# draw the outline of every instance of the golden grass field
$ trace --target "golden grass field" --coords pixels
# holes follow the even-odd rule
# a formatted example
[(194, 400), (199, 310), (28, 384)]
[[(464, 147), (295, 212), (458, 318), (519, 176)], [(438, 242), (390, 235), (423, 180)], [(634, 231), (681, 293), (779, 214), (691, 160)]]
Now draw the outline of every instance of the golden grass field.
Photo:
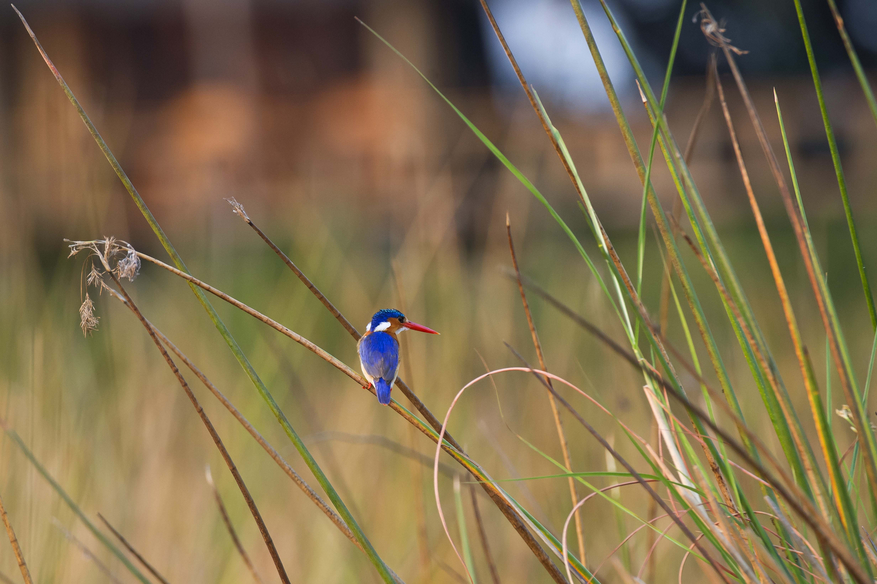
[[(208, 465), (236, 532), (263, 582), (278, 581), (274, 564), (237, 486), (180, 385), (140, 323), (117, 299), (85, 284), (93, 258), (69, 256), (65, 241), (116, 237), (165, 262), (167, 256), (57, 87), (62, 123), (41, 128), (72, 134), (82, 147), (50, 178), (30, 176), (24, 190), (66, 183), (65, 168), (77, 188), (58, 186), (58, 212), (51, 212), (51, 196), (36, 206), (8, 191), (0, 193), (4, 213), (0, 242), (0, 416), (8, 432), (0, 438), (0, 494), (35, 583), (135, 581), (122, 563), (94, 536), (9, 436), (14, 432), (85, 515), (106, 533), (99, 512), (170, 582), (244, 582), (254, 578), (233, 544), (204, 473)], [(316, 298), (222, 199), (234, 195), (252, 218), (360, 331), (378, 308), (394, 307), (442, 334), (404, 336), (402, 377), (441, 421), (460, 388), (489, 369), (521, 366), (506, 342), (533, 366), (538, 363), (516, 283), (509, 277), (508, 216), (521, 271), (623, 345), (627, 338), (591, 271), (553, 219), (509, 173), (495, 168), (495, 195), (475, 210), (459, 189), (461, 179), (443, 167), (419, 169), (406, 197), (392, 200), (364, 196), (326, 179), (272, 185), (271, 194), (218, 191), (194, 205), (170, 201), (144, 188), (140, 193), (148, 205), (157, 197), (156, 216), (193, 275), (301, 334), (358, 371), (355, 343)], [(434, 443), (315, 354), (213, 296), (210, 300), (382, 559), (406, 582), (464, 582), (464, 571), (442, 529), (433, 492)], [(532, 374), (514, 371), (477, 383), (461, 397), (447, 426), (468, 454), (539, 521), (559, 537), (571, 505), (568, 482), (546, 457), (563, 460), (547, 391)], [(368, 558), (340, 533), (188, 370), (181, 368), (249, 487), (292, 582), (380, 582)], [(535, 294), (527, 296), (549, 370), (586, 392), (591, 400), (559, 384), (556, 389), (637, 469), (652, 472), (618, 422), (663, 453), (640, 372)], [(178, 346), (317, 492), (319, 486), (184, 281), (145, 261), (136, 280), (123, 284), (143, 314)], [(609, 491), (620, 507), (595, 496), (580, 511), (588, 567), (604, 582), (624, 582), (640, 573), (654, 582), (699, 582), (714, 575), (692, 557), (678, 576), (688, 542), (663, 518), (655, 523), (680, 545), (641, 529), (618, 550), (622, 540), (659, 512), (635, 483)], [(715, 223), (809, 441), (819, 443), (782, 309), (739, 178), (722, 202), (744, 218)], [(473, 499), (501, 582), (544, 582), (551, 578), (469, 473), (444, 454), (437, 487), (455, 544), (467, 540), (478, 581), (491, 582)], [(808, 218), (860, 384), (867, 378), (873, 335), (839, 198)], [(825, 331), (788, 222), (779, 211), (768, 216), (768, 228), (825, 400), (840, 455), (857, 439), (849, 423), (832, 413), (846, 403), (836, 374), (827, 373)], [(748, 424), (773, 452), (781, 454), (780, 445), (713, 283), (684, 243), (681, 249)], [(573, 471), (599, 473), (623, 470), (574, 418), (562, 413)], [(554, 183), (543, 191), (592, 257), (601, 257), (570, 184)], [(648, 227), (641, 296), (650, 313), (658, 315), (665, 250)], [(637, 265), (636, 218), (607, 230), (624, 265)], [(856, 198), (864, 265), (877, 261), (872, 203)], [(0, 582), (19, 582), (16, 558), (4, 540), (0, 547)], [(82, 335), (79, 310), (87, 291), (95, 306), (98, 330)], [(559, 164), (552, 154), (544, 161), (514, 160), (538, 186), (545, 164)], [(685, 336), (672, 303), (666, 339), (685, 349)], [(696, 403), (705, 406), (694, 377), (680, 368), (679, 377)], [(759, 483), (744, 472), (741, 490), (753, 500), (763, 502)], [(665, 169), (655, 170), (668, 210), (673, 199)], [(583, 478), (599, 489), (624, 479), (590, 475)], [(711, 383), (716, 379), (698, 337), (697, 353)], [(47, 205), (54, 219), (50, 230), (40, 226)], [(615, 194), (638, 202), (643, 193), (632, 190)], [(778, 210), (772, 191), (758, 195)], [(397, 388), (392, 395), (403, 407), (410, 405)], [(572, 528), (569, 548), (579, 553)], [(593, 492), (579, 483), (580, 498)]]

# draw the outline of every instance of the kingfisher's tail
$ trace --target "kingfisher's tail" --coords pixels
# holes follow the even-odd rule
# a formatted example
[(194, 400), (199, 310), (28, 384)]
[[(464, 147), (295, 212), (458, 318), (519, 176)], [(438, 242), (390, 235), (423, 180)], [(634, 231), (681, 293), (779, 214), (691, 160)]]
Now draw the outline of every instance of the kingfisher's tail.
[(391, 400), (391, 387), (387, 381), (381, 378), (374, 379), (374, 383), (379, 403), (384, 405), (388, 405)]

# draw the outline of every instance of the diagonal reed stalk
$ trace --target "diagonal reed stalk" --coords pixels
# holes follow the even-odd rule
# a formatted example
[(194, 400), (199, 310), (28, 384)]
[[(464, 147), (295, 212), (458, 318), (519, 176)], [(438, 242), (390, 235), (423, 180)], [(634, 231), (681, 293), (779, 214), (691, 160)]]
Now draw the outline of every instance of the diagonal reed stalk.
[[(245, 222), (278, 256), (326, 308), (357, 342), (361, 336), (353, 325), (297, 266), (253, 221), (240, 203), (233, 199), (229, 199), (233, 212)], [(491, 498), (543, 565), (556, 580), (563, 577), (541, 549), (535, 538), (527, 531), (517, 511), (504, 498), (496, 496), (486, 489)], [(435, 432), (439, 432), (443, 427), (437, 418), (401, 378), (397, 378), (395, 384), (418, 411)], [(461, 445), (446, 431), (444, 438), (460, 455), (467, 456)], [(374, 391), (366, 381), (356, 373), (356, 378), (367, 390)], [(251, 314), (285, 335), (285, 332), (252, 313)], [(244, 303), (239, 303), (238, 307), (246, 311)], [(325, 355), (319, 354), (322, 358), (327, 359)], [(304, 343), (307, 348), (312, 348)], [(391, 407), (397, 404), (393, 402)], [(214, 290), (209, 290), (215, 294)]]
[(119, 541), (137, 560), (140, 564), (162, 584), (169, 584), (167, 580), (131, 545), (123, 535), (112, 526), (102, 514), (98, 513), (98, 517), (110, 531)]
[[(228, 200), (235, 214), (239, 217), (262, 239), (324, 306), (350, 335), (357, 342), (362, 336), (355, 327), (296, 265), (264, 232), (259, 226), (255, 224), (246, 212), (242, 204), (232, 198)], [(437, 431), (441, 428), (441, 423), (422, 401), (401, 378), (397, 377), (395, 384), (403, 393), (410, 402), (431, 426)], [(462, 448), (450, 435), (446, 435), (447, 440), (462, 452)]]
[[(294, 429), (222, 320), (203, 292), (195, 286), (189, 286), (205, 310), (237, 360), (318, 482), (340, 515), (350, 528), (384, 582), (389, 583), (394, 581), (392, 573), (377, 553), (329, 480)], [(166, 251), (180, 270), (188, 272), (182, 259), (141, 197), (71, 90), (43, 48), (22, 14), (13, 6), (44, 60), (99, 147)]]
[[(704, 118), (711, 108), (715, 93), (715, 85), (713, 81), (715, 54), (711, 52), (706, 72), (706, 85), (704, 99), (693, 124), (686, 146), (683, 158), (686, 165), (690, 163), (700, 132)], [(670, 265), (664, 260), (665, 265), (662, 279), (659, 314), (659, 323), (661, 332), (667, 330), (671, 281), (672, 275)], [(674, 200), (672, 215), (674, 236), (678, 234), (678, 223), (681, 219), (683, 207), (680, 197)]]
[[(545, 361), (543, 352), (527, 300), (525, 290), (520, 280), (520, 270), (518, 264), (513, 241), (509, 217), (507, 212), (506, 219), (506, 228), (509, 248), (513, 267), (518, 277), (518, 287), (528, 326), (541, 370), (548, 371)], [(568, 472), (572, 472), (572, 463), (568, 444), (556, 400), (551, 392), (547, 392), (554, 422), (557, 432), (565, 467)], [(582, 564), (587, 564), (581, 517), (579, 513), (574, 514), (575, 528), (579, 550), (579, 557)], [(568, 483), (573, 509), (577, 506), (579, 497), (576, 488), (576, 481), (569, 476)], [(546, 384), (551, 385), (550, 378), (545, 378)]]
[[(331, 507), (318, 495), (264, 438), (228, 399), (218, 389), (188, 357), (158, 329), (152, 323), (147, 320), (155, 333), (166, 347), (178, 357), (220, 402), (268, 454), (284, 472), (323, 513), (332, 521), (342, 534), (361, 550), (363, 551), (357, 539), (350, 529)], [(105, 287), (106, 290), (128, 308), (131, 308), (123, 296), (110, 287)]]
[(2, 500), (0, 497), (0, 517), (4, 525), (20, 571), (25, 584), (32, 584), (31, 576), (15, 533)]
[(103, 254), (97, 253), (100, 259), (119, 292), (125, 299), (128, 306), (137, 317), (146, 330), (189, 399), (211, 437), (233, 477), (255, 521), (281, 580), (286, 584), (291, 583), (267, 527), (241, 475), (212, 423), (188, 384), (150, 325), (123, 286), (119, 278), (110, 266)]
[[(527, 528), (532, 528), (549, 546), (553, 553), (560, 554), (556, 539), (542, 526), (530, 517), (526, 516), (510, 497), (491, 480), (479, 465), (446, 440), (441, 440), (442, 448), (480, 480), (484, 489), (556, 582), (563, 583), (563, 576)], [(358, 373), (323, 349), (299, 334), (219, 290), (176, 268), (140, 252), (135, 252), (137, 257), (150, 262), (229, 303), (303, 346), (339, 370), (368, 391), (374, 394), (374, 388)], [(394, 400), (388, 406), (434, 442), (439, 442), (438, 433)], [(581, 574), (586, 574), (587, 570), (576, 558), (570, 558), (574, 565)], [(103, 242), (74, 242), (78, 244), (95, 244)]]

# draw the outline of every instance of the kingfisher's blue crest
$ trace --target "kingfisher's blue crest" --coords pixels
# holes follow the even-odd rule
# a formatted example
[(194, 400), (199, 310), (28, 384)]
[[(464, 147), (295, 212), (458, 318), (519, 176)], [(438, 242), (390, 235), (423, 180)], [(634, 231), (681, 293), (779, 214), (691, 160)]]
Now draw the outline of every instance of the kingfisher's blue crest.
[(367, 330), (358, 343), (358, 350), (363, 374), (375, 388), (379, 402), (385, 405), (390, 403), (391, 388), (397, 377), (400, 364), (398, 334), (407, 329), (436, 334), (440, 334), (429, 328), (409, 321), (402, 312), (395, 309), (383, 309), (376, 312), (367, 326)]
[(375, 331), (378, 326), (384, 322), (389, 322), (389, 319), (394, 318), (404, 322), (405, 316), (401, 311), (394, 309), (381, 309), (374, 314), (367, 328), (368, 331)]

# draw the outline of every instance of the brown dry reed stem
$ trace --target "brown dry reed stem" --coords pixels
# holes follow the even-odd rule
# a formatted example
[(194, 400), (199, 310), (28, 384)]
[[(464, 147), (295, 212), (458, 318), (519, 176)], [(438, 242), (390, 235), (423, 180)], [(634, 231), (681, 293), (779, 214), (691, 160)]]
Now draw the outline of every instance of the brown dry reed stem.
[[(796, 354), (820, 440), (832, 481), (836, 508), (845, 527), (848, 531), (853, 523), (840, 494), (845, 487), (843, 477), (835, 474), (837, 455), (823, 416), (819, 414), (824, 412), (812, 368), (799, 331), (797, 321), (781, 271), (757, 201), (755, 196), (720, 80), (716, 70), (714, 76), (719, 99), (746, 192), (768, 260)], [(776, 391), (781, 406), (790, 426), (797, 447), (803, 458), (817, 502), (824, 517), (829, 520), (830, 515), (820, 483), (817, 479), (812, 464), (809, 446), (802, 443), (804, 439), (799, 425), (795, 423), (796, 417), (788, 411), (792, 409), (787, 392)], [(773, 385), (776, 381), (773, 369), (768, 366), (754, 339), (750, 341), (758, 356)], [(732, 305), (742, 328), (747, 324), (737, 315), (739, 311)], [(710, 271), (701, 255), (697, 254), (706, 269)], [(727, 291), (716, 282), (723, 295), (727, 295)], [(743, 328), (749, 338), (751, 333), (748, 328)], [(711, 274), (715, 282), (717, 276)]]
[[(155, 333), (161, 340), (193, 373), (247, 431), (289, 477), (304, 493), (336, 526), (349, 540), (361, 550), (361, 546), (349, 528), (343, 520), (300, 476), (264, 438), (228, 399), (178, 347), (150, 322), (147, 320)], [(124, 297), (111, 288), (106, 288), (113, 296), (121, 301), (125, 306), (130, 307)]]
[[(848, 376), (838, 338), (838, 334), (829, 316), (829, 306), (819, 282), (820, 276), (808, 247), (803, 222), (767, 136), (751, 97), (734, 58), (735, 50), (721, 34), (710, 37), (709, 33), (717, 27), (716, 21), (705, 5), (701, 3), (702, 11), (702, 28), (706, 36), (718, 44), (723, 51), (741, 95), (760, 144), (767, 159), (794, 231), (828, 339), (830, 351), (846, 398), (850, 404), (857, 428), (869, 428), (863, 408), (855, 396), (851, 380)], [(870, 487), (869, 491), (873, 506), (877, 507), (877, 464), (872, 438), (865, 440), (865, 465)]]
[(101, 513), (98, 513), (98, 517), (111, 532), (145, 569), (151, 573), (162, 584), (169, 584), (167, 580), (134, 548), (120, 532), (115, 529)]
[(262, 584), (263, 582), (249, 556), (246, 552), (235, 530), (212, 476), (209, 465), (206, 465), (206, 479), (212, 491), (216, 503), (226, 528), (232, 540), (235, 547), (254, 579), (258, 584)]
[[(530, 334), (536, 353), (540, 369), (544, 371), (548, 371), (541, 345), (531, 313), (524, 288), (520, 278), (520, 270), (518, 264), (511, 230), (509, 214), (507, 212), (506, 219), (507, 238), (513, 267), (517, 276), (517, 283)], [(548, 398), (562, 453), (565, 468), (568, 472), (572, 472), (572, 463), (567, 440), (556, 401), (552, 393), (548, 392)], [(581, 517), (579, 513), (575, 513), (574, 518), (579, 554), (581, 563), (587, 565)], [(571, 475), (567, 480), (573, 509), (579, 501), (575, 480)], [(548, 385), (552, 385), (551, 380), (546, 377), (545, 381)]]
[(500, 584), (498, 572), (491, 552), (487, 535), (478, 505), (476, 493), (478, 492), (473, 488), (469, 488), (474, 516), (478, 532), (482, 547), (489, 570), (493, 584)]
[[(710, 385), (684, 358), (670, 343), (665, 344), (692, 377), (706, 388), (714, 403), (726, 413), (743, 432), (755, 448), (775, 469), (780, 478), (776, 477), (739, 442), (714, 422), (702, 408), (692, 402), (645, 361), (641, 361), (597, 327), (524, 276), (525, 285), (612, 350), (635, 368), (648, 372), (654, 378), (656, 383), (688, 411), (700, 420), (756, 471), (756, 475), (782, 497), (795, 512), (835, 554), (848, 569), (855, 581), (861, 584), (872, 584), (866, 574), (821, 515), (756, 433), (740, 421), (729, 405), (721, 397), (721, 393)], [(509, 278), (515, 277), (509, 273)]]
[[(234, 213), (244, 220), (290, 269), (326, 308), (352, 337), (356, 341), (360, 340), (361, 335), (355, 327), (313, 283), (281, 249), (253, 222), (244, 209), (243, 205), (233, 198), (227, 200), (232, 207)], [(440, 431), (442, 425), (436, 417), (402, 379), (397, 377), (395, 385), (400, 389), (405, 396), (436, 432)], [(462, 452), (462, 448), (451, 436), (446, 433), (445, 438), (456, 448)]]
[(277, 551), (272, 538), (251, 495), (242, 477), (212, 423), (191, 389), (174, 362), (167, 352), (151, 326), (142, 314), (126, 291), (117, 275), (110, 268), (104, 257), (99, 255), (107, 272), (113, 280), (118, 290), (126, 300), (129, 307), (136, 315), (145, 328), (164, 359), (175, 376), (204, 424), (235, 480), (259, 529), (260, 533), (271, 556), (281, 581), (285, 584), (291, 583)]
[[(376, 391), (364, 378), (338, 359), (307, 339), (228, 295), (188, 274), (145, 254), (137, 252), (138, 257), (155, 264), (222, 299), (307, 348), (338, 369), (372, 394)], [(481, 485), (555, 582), (564, 584), (564, 577), (529, 530), (523, 519), (496, 486), (483, 481)], [(391, 401), (390, 408), (400, 415), (435, 443), (439, 436), (426, 427), (414, 416), (395, 401)], [(445, 440), (442, 445), (443, 449), (472, 472), (478, 466), (464, 452), (454, 446), (450, 440)]]
[(642, 487), (646, 492), (671, 518), (677, 525), (682, 533), (695, 544), (698, 550), (713, 569), (726, 583), (730, 584), (722, 568), (703, 545), (699, 541), (696, 535), (685, 525), (674, 511), (624, 457), (619, 454), (599, 432), (584, 419), (551, 385), (546, 382), (544, 377), (531, 367), (521, 355), (509, 344), (505, 343), (506, 347), (511, 351), (524, 367), (528, 368), (539, 381), (546, 388), (600, 444), (607, 452), (621, 464)]
[[(305, 425), (304, 430), (310, 434), (319, 433), (323, 428), (320, 413), (314, 406), (307, 392), (297, 391), (302, 381), (291, 363), (286, 350), (282, 347), (279, 339), (273, 337), (268, 340), (273, 354), (285, 374), (285, 379), (290, 390), (296, 397), (296, 405), (300, 410), (302, 420)], [(349, 494), (355, 492), (349, 486), (339, 463), (334, 448), (322, 448), (320, 452), (323, 456), (322, 465), (328, 469), (338, 492)], [(353, 499), (347, 499), (347, 505), (352, 514), (357, 517), (362, 515)], [(304, 443), (307, 439), (303, 438)]]
[[(504, 50), (528, 99), (570, 179), (583, 206), (588, 207), (588, 202), (579, 180), (564, 154), (563, 150), (537, 100), (532, 88), (527, 82), (500, 30), (485, 0), (480, 0), (482, 7), (487, 15), (492, 27)], [(672, 243), (665, 222), (661, 220), (662, 211), (650, 181), (646, 182), (645, 169), (629, 127), (622, 127), (622, 135), (641, 180), (645, 186), (649, 204), (671, 257), (671, 261), (682, 279), (683, 286), (688, 288), (675, 247)], [(648, 321), (647, 313), (617, 253), (599, 219), (593, 213), (594, 228), (619, 276), (620, 276), (633, 304), (644, 321)], [(715, 476), (726, 503), (732, 505), (733, 501), (724, 478), (712, 453), (704, 444), (704, 454)], [(619, 120), (625, 119), (617, 99), (612, 99), (615, 94), (611, 81), (599, 66), (598, 71), (605, 86), (614, 112)], [(717, 363), (717, 349), (705, 338), (706, 345), (713, 363)], [(666, 363), (671, 364), (657, 335), (653, 335), (658, 349), (662, 354)], [(596, 54), (597, 48), (591, 37), (586, 34), (586, 39), (592, 52)], [(587, 27), (583, 13), (579, 19), (584, 31)], [(724, 386), (726, 380), (719, 374)], [(574, 9), (576, 0), (572, 0)], [(718, 374), (720, 368), (716, 367)]]
[(212, 286), (151, 256), (138, 252), (139, 257), (150, 262), (195, 285), (225, 301), (288, 337), (306, 348), (343, 372), (349, 377), (374, 394), (375, 390), (371, 387), (370, 383), (345, 364), (332, 355), (309, 340), (267, 316)]
[(2, 498), (0, 498), (0, 516), (3, 522), (20, 571), (25, 584), (32, 584), (32, 580), (26, 563), (17, 538), (14, 531), (3, 503)]
[[(369, 392), (375, 395), (375, 390), (367, 380), (338, 359), (307, 339), (228, 295), (188, 274), (145, 254), (137, 252), (139, 257), (157, 265), (229, 303), (300, 344), (334, 366)], [(529, 531), (526, 524), (517, 511), (506, 499), (497, 487), (488, 483), (481, 483), (484, 489), (556, 583), (564, 584), (564, 577), (535, 538)], [(391, 401), (390, 407), (435, 443), (438, 439), (438, 435), (428, 430), (421, 424), (419, 420), (395, 401)], [(464, 466), (477, 466), (456, 443), (453, 439), (446, 439), (442, 445), (443, 449)]]

